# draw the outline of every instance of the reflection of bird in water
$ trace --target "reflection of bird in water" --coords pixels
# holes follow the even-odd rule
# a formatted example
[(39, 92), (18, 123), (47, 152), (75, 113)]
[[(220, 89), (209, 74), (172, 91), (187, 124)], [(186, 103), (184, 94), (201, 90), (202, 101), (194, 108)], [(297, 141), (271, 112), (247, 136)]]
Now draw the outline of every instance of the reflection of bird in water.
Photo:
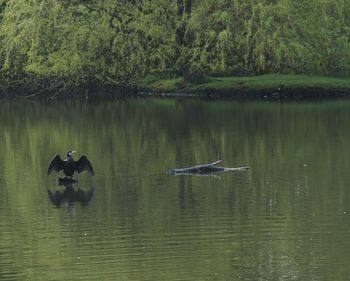
[(92, 198), (94, 192), (94, 188), (92, 188), (86, 191), (80, 188), (76, 189), (74, 188), (72, 183), (70, 184), (64, 184), (65, 188), (62, 192), (58, 190), (54, 191), (48, 189), (48, 195), (50, 199), (50, 200), (56, 207), (60, 207), (63, 202), (67, 202), (69, 206), (73, 206), (75, 202), (78, 202), (82, 204), (80, 205), (87, 205)]
[(55, 155), (50, 164), (48, 170), (48, 174), (50, 174), (54, 169), (57, 173), (58, 172), (62, 169), (66, 177), (72, 177), (75, 171), (79, 173), (85, 170), (91, 175), (92, 175), (93, 177), (94, 173), (92, 166), (90, 162), (86, 156), (81, 156), (79, 160), (75, 161), (72, 156), (75, 151), (68, 151), (67, 154), (67, 158), (63, 161), (58, 154)]

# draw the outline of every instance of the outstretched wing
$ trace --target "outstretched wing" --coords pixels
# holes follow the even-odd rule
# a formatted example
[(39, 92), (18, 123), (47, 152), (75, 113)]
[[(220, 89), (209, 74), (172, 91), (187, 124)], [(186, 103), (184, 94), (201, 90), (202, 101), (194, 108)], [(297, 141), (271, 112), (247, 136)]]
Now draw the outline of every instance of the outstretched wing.
[(63, 169), (64, 167), (64, 162), (57, 153), (52, 160), (48, 168), (48, 174), (50, 174), (54, 169), (57, 172)]
[(76, 168), (79, 173), (85, 170), (91, 175), (93, 176), (94, 174), (93, 168), (90, 162), (87, 157), (83, 155), (76, 163), (77, 164)]

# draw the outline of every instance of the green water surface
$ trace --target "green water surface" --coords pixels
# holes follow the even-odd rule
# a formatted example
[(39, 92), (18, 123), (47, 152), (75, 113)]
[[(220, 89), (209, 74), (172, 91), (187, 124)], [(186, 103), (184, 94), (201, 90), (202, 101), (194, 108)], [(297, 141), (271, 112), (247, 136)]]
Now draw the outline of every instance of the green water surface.
[[(350, 101), (291, 103), (264, 103), (162, 99), (130, 99), (125, 101), (103, 102), (97, 104), (80, 102), (65, 102), (43, 103), (0, 101), (0, 280), (116, 280), (127, 281), (202, 280), (349, 280), (350, 269)], [(47, 175), (47, 167), (54, 154), (58, 153), (63, 157), (69, 149), (77, 150), (76, 157), (86, 154), (95, 169), (95, 176), (91, 177), (86, 172), (78, 175), (79, 183), (74, 186), (72, 191), (87, 195), (84, 202), (74, 202), (57, 182), (58, 174)], [(220, 159), (226, 167), (249, 166), (249, 171), (233, 172), (216, 176), (170, 176), (165, 172), (169, 169), (213, 162)], [(59, 202), (53, 202), (49, 195), (55, 193), (63, 196)]]

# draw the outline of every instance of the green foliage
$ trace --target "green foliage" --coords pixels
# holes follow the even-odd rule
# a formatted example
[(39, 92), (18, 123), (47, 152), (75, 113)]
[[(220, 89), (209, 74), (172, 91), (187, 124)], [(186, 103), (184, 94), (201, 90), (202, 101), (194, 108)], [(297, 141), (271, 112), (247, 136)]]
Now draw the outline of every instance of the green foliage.
[(47, 88), (56, 90), (67, 89), (93, 89), (99, 86), (128, 86), (149, 75), (169, 74), (181, 76), (183, 85), (206, 75), (248, 75), (272, 73), (324, 74), (348, 74), (350, 63), (350, 2), (343, 0), (326, 1), (318, 0), (276, 0), (272, 1), (262, 0), (180, 0), (176, 1), (164, 0), (147, 1), (81, 0), (1, 0), (0, 8), (0, 86), (7, 88), (26, 88), (32, 90)]

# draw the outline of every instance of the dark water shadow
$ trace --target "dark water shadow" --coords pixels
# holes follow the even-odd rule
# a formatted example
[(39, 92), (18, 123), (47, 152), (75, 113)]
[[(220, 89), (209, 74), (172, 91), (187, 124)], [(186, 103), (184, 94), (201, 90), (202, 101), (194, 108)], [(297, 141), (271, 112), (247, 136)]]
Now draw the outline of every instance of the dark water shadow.
[(83, 189), (84, 188), (79, 187), (77, 181), (59, 181), (59, 186), (64, 186), (64, 189), (53, 189), (47, 188), (48, 196), (51, 202), (55, 207), (60, 208), (63, 203), (66, 203), (68, 207), (74, 207), (75, 203), (79, 203), (83, 206), (88, 205), (92, 198), (95, 190), (93, 187), (87, 190)]

